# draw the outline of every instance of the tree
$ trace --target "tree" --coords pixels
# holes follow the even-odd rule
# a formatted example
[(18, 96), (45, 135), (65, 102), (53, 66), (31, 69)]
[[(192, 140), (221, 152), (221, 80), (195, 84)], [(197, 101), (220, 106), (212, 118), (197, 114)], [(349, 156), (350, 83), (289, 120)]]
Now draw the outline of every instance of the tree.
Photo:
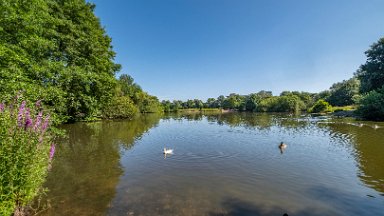
[(215, 98), (208, 98), (204, 106), (204, 107), (209, 108), (215, 108), (215, 104), (216, 100)]
[(219, 108), (223, 108), (223, 104), (225, 100), (225, 96), (221, 95), (217, 98), (216, 102), (216, 106)]
[(360, 105), (357, 111), (363, 118), (371, 120), (382, 121), (384, 120), (384, 105), (383, 107), (384, 101), (384, 86), (380, 89), (371, 91), (360, 100), (359, 105)]
[(101, 111), (110, 101), (114, 93), (116, 82), (114, 75), (120, 69), (120, 65), (114, 63), (115, 54), (112, 49), (110, 38), (100, 24), (99, 20), (94, 14), (94, 5), (83, 0), (64, 1), (60, 0), (33, 0), (29, 1), (19, 0), (5, 0), (0, 2), (0, 56), (5, 56), (0, 59), (0, 86), (1, 100), (9, 100), (9, 96), (18, 91), (24, 91), (24, 96), (29, 100), (44, 99), (43, 103), (62, 116), (67, 116), (72, 119), (84, 118), (99, 116)]
[(272, 97), (273, 96), (272, 91), (268, 91), (262, 90), (257, 93), (260, 97), (265, 98)]
[(234, 93), (232, 93), (224, 100), (222, 105), (224, 109), (235, 109), (242, 110), (243, 107), (246, 107), (244, 106), (245, 102), (245, 97)]
[(354, 102), (353, 98), (360, 93), (359, 92), (360, 86), (360, 81), (356, 78), (350, 78), (352, 79), (342, 81), (342, 82), (337, 83), (333, 84), (331, 88), (330, 89), (330, 96), (325, 100), (327, 101), (333, 106), (345, 106), (354, 104)]
[(251, 94), (246, 97), (245, 108), (248, 111), (256, 111), (256, 109), (261, 99), (261, 98), (262, 97), (257, 94)]
[(356, 75), (361, 82), (361, 93), (367, 93), (367, 92), (381, 88), (384, 84), (384, 38), (382, 38), (372, 45), (371, 45), (370, 49), (365, 52), (367, 59), (365, 64), (361, 65), (356, 74)]

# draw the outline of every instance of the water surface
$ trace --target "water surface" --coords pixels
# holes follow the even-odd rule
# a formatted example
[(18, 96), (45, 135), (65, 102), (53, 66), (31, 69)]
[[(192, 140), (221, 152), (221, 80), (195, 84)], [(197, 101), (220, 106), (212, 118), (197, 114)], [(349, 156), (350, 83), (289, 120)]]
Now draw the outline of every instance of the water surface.
[[(384, 124), (323, 117), (238, 113), (230, 113), (219, 115), (211, 115), (163, 116), (147, 115), (131, 121), (107, 121), (91, 123), (79, 123), (63, 126), (68, 132), (68, 139), (62, 140), (46, 184), (49, 190), (45, 201), (51, 206), (40, 215), (238, 215), (282, 215), (286, 212), (290, 215), (382, 215), (384, 211)], [(174, 154), (164, 157), (162, 151), (165, 146), (174, 149)], [(282, 153), (278, 147), (282, 140), (289, 146)]]

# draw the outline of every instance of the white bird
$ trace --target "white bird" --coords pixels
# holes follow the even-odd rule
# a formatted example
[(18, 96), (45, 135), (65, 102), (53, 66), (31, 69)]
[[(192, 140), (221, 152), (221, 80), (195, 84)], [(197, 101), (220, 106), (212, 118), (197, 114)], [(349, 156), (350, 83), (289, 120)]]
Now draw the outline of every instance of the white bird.
[(173, 149), (168, 149), (164, 147), (163, 154), (173, 154)]

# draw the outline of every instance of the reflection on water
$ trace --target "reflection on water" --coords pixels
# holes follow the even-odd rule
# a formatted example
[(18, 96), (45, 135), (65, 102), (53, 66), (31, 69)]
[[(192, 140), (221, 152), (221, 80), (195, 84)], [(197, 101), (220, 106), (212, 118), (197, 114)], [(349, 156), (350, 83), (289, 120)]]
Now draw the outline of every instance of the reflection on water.
[[(63, 126), (68, 130), (69, 136), (58, 148), (58, 153), (46, 184), (50, 191), (47, 198), (53, 207), (47, 211), (43, 211), (42, 215), (255, 215), (282, 215), (286, 212), (290, 215), (380, 215), (384, 210), (384, 169), (382, 168), (384, 151), (384, 125), (366, 122), (361, 125), (350, 120), (296, 115), (235, 113), (216, 115), (182, 114), (160, 117), (149, 115), (130, 121), (110, 121), (91, 123), (80, 123)], [(164, 147), (174, 149), (173, 155), (163, 155)], [(284, 149), (279, 146), (282, 141), (287, 145)]]
[(111, 201), (115, 195), (115, 189), (120, 177), (124, 171), (121, 166), (120, 161), (120, 149), (130, 149), (136, 139), (140, 138), (140, 136), (158, 123), (160, 117), (151, 115), (147, 115), (131, 121), (118, 121), (114, 122), (110, 121), (87, 123), (79, 123), (62, 126), (68, 133), (68, 139), (62, 140), (57, 148), (52, 170), (49, 174), (46, 186), (49, 190), (47, 194), (47, 201), (52, 207), (42, 213), (42, 215), (104, 215), (109, 206)]
[(364, 183), (378, 191), (384, 196), (384, 128), (384, 123), (366, 122), (337, 122), (328, 125), (334, 133), (348, 138), (352, 142), (355, 153), (354, 155), (360, 170), (358, 175)]

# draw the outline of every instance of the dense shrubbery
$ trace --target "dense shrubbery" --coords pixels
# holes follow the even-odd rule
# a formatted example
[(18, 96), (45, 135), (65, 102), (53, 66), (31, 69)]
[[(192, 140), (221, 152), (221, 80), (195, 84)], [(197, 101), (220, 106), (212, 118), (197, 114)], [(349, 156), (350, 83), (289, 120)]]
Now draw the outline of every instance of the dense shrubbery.
[(333, 106), (346, 106), (351, 105), (355, 103), (354, 98), (358, 96), (359, 94), (360, 85), (360, 81), (356, 78), (351, 78), (351, 79), (336, 83), (332, 85), (329, 92), (329, 96), (328, 96), (324, 99), (331, 104)]
[(378, 120), (383, 121), (384, 119), (384, 86), (380, 89), (371, 91), (368, 93), (359, 101), (360, 105), (358, 110), (358, 114), (364, 118), (371, 120)]
[(23, 211), (23, 207), (29, 204), (38, 193), (41, 192), (41, 186), (44, 181), (54, 153), (54, 145), (52, 142), (52, 136), (48, 129), (50, 122), (50, 116), (44, 114), (39, 102), (33, 107), (29, 107), (24, 100), (19, 106), (18, 103), (8, 105), (0, 104), (0, 159), (1, 157), (0, 170), (1, 175), (0, 182), (0, 215), (10, 215), (14, 212), (18, 212)]
[(138, 110), (130, 98), (126, 96), (122, 96), (118, 97), (114, 97), (111, 101), (109, 105), (104, 109), (104, 116), (111, 119), (116, 118), (131, 118), (136, 114), (138, 113)]
[(317, 113), (332, 112), (332, 106), (327, 102), (321, 99), (317, 101), (308, 111), (311, 113)]

